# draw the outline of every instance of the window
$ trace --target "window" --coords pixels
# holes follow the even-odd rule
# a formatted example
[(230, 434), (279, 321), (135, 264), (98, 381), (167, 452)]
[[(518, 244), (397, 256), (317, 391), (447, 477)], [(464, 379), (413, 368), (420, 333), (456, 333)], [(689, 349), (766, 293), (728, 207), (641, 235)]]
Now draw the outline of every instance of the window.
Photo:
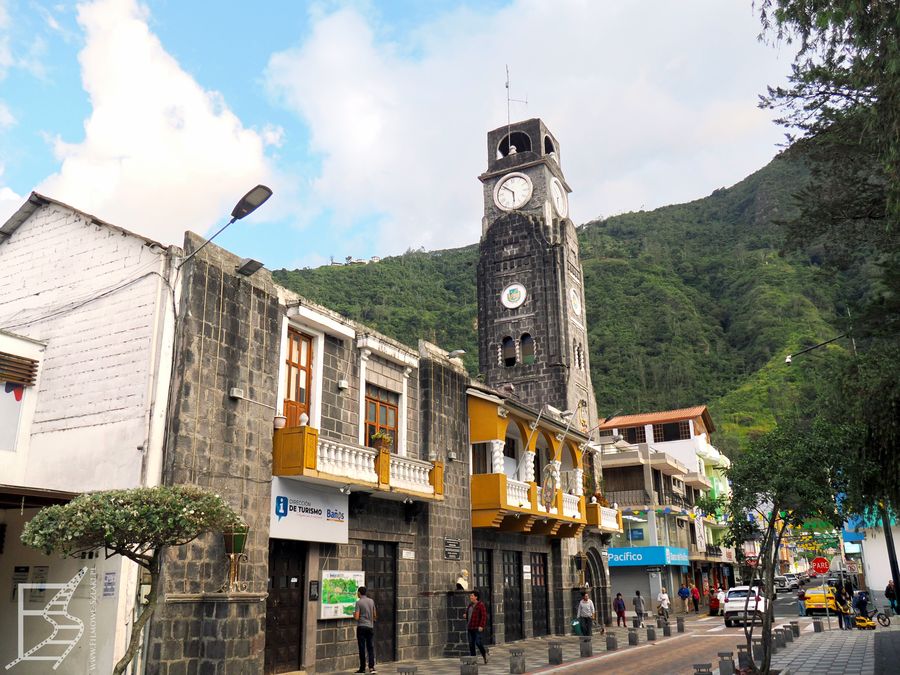
[(312, 338), (289, 327), (288, 332), (288, 347), (286, 363), (287, 378), (286, 395), (284, 402), (284, 414), (287, 418), (287, 427), (296, 427), (300, 425), (300, 414), (310, 415), (310, 400), (311, 378), (313, 359)]
[(507, 336), (502, 339), (502, 353), (503, 365), (506, 367), (510, 367), (515, 366), (517, 361), (516, 348), (516, 344), (512, 337)]
[(490, 443), (477, 443), (472, 446), (472, 474), (485, 474), (493, 472), (490, 459)]
[(366, 384), (366, 445), (373, 448), (376, 444), (372, 440), (372, 436), (379, 432), (383, 432), (388, 434), (392, 437), (391, 450), (396, 453), (397, 445), (399, 394), (382, 389), (373, 385)]
[(0, 352), (0, 451), (15, 451), (20, 422), (24, 406), (25, 388), (35, 384), (37, 372), (37, 362), (31, 359), (15, 356), (11, 354)]
[(535, 363), (535, 344), (534, 340), (530, 334), (526, 333), (521, 336), (520, 345), (521, 343), (521, 348), (522, 360), (524, 364), (529, 365)]
[(530, 136), (522, 131), (516, 131), (503, 138), (498, 148), (499, 156), (504, 157), (508, 156), (511, 151), (511, 147), (513, 152), (525, 152), (533, 150)]
[(646, 443), (646, 432), (643, 426), (628, 428), (621, 430), (624, 438), (629, 444)]
[(516, 451), (516, 445), (517, 447), (516, 439), (510, 437), (506, 437), (505, 441), (504, 450), (504, 456), (515, 460), (517, 456)]
[(670, 423), (653, 425), (653, 437), (655, 442), (664, 442), (690, 439), (690, 429), (688, 420)]

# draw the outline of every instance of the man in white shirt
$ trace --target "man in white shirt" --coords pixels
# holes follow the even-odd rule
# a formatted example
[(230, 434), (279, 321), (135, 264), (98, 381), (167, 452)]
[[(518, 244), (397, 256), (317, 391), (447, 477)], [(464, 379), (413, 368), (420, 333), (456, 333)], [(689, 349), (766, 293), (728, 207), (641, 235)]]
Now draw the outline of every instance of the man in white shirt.
[(667, 621), (669, 617), (670, 600), (665, 587), (663, 587), (657, 597), (657, 602), (659, 603), (660, 613)]

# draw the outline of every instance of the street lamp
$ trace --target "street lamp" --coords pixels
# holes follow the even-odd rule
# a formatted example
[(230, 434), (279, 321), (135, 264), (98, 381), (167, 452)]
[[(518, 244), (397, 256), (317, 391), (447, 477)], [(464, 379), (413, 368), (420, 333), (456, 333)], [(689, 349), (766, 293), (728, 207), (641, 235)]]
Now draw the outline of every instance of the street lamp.
[(192, 258), (209, 243), (229, 226), (237, 220), (242, 219), (253, 212), (269, 199), (273, 194), (271, 189), (264, 185), (257, 185), (245, 194), (235, 206), (231, 214), (231, 219), (199, 247), (186, 257), (175, 269), (180, 269)]

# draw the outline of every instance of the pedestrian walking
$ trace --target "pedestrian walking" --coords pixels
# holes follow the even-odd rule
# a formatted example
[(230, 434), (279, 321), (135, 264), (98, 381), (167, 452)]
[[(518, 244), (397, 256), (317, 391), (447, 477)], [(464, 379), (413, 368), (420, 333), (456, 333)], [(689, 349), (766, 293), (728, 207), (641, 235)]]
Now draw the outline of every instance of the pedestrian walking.
[(668, 621), (669, 616), (670, 600), (665, 587), (663, 587), (657, 597), (657, 601), (659, 604), (658, 613)]
[(377, 618), (377, 613), (374, 601), (368, 597), (366, 587), (362, 586), (357, 589), (358, 599), (355, 606), (353, 617), (357, 622), (357, 638), (359, 654), (359, 668), (355, 673), (366, 673), (366, 656), (368, 656), (369, 673), (376, 673), (374, 641), (374, 622)]
[(617, 617), (617, 626), (618, 628), (620, 621), (622, 626), (627, 628), (626, 615), (625, 616), (626, 609), (626, 605), (621, 593), (618, 592), (613, 602), (613, 609)]
[(699, 613), (700, 592), (697, 586), (691, 583), (691, 587), (690, 591), (694, 609), (694, 613)]
[(592, 626), (593, 622), (596, 617), (596, 612), (594, 604), (590, 597), (589, 593), (585, 590), (578, 605), (576, 613), (576, 618), (579, 622), (581, 627), (581, 634), (584, 636), (592, 636)]
[(884, 592), (885, 597), (888, 601), (891, 610), (893, 614), (897, 614), (898, 610), (897, 601), (897, 591), (892, 580), (890, 580), (887, 585)]
[(689, 613), (690, 591), (685, 583), (682, 583), (678, 593), (682, 605), (682, 609), (685, 613)]
[(724, 588), (720, 587), (717, 592), (718, 608), (719, 606), (718, 612), (720, 616), (724, 616), (725, 612), (726, 593)]
[(806, 616), (806, 595), (805, 590), (801, 588), (797, 594), (798, 608), (800, 617)]
[(476, 647), (481, 654), (485, 664), (489, 661), (487, 651), (483, 643), (483, 634), (487, 621), (487, 611), (485, 606), (481, 599), (480, 591), (474, 589), (469, 596), (469, 604), (466, 611), (467, 615), (467, 627), (469, 642), (469, 648), (470, 656), (476, 656)]
[(637, 617), (639, 621), (640, 627), (644, 627), (644, 617), (646, 613), (646, 607), (645, 600), (641, 595), (639, 590), (636, 590), (633, 599), (633, 606)]

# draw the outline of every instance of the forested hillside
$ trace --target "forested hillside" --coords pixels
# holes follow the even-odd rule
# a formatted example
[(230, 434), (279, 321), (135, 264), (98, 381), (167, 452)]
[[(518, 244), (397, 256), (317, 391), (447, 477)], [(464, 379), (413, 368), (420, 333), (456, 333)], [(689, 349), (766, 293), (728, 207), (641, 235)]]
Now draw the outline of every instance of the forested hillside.
[[(791, 405), (798, 370), (784, 365), (785, 354), (834, 335), (831, 324), (842, 305), (849, 281), (824, 277), (816, 265), (815, 251), (787, 257), (780, 254), (783, 237), (778, 221), (790, 215), (791, 195), (802, 186), (807, 174), (801, 165), (780, 157), (740, 183), (693, 202), (590, 222), (579, 228), (585, 280), (592, 375), (601, 414), (646, 411), (708, 403), (719, 429), (717, 444), (731, 450), (750, 435), (772, 427), (776, 415)], [(433, 252), (412, 252), (373, 264), (275, 272), (276, 280), (301, 294), (413, 346), (422, 337), (449, 349), (466, 349), (466, 364), (474, 375), (477, 367), (475, 271), (478, 247)]]

